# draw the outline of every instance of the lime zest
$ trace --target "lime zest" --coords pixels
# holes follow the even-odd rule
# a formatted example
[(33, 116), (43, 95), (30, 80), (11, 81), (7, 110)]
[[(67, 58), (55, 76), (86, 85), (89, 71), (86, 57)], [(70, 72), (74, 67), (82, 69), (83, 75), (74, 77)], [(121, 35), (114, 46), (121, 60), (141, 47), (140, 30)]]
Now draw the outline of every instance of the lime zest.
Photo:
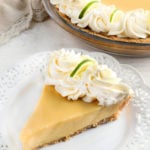
[(74, 77), (74, 76), (77, 72), (85, 63), (92, 62), (92, 60), (90, 59), (85, 59), (81, 61), (75, 68), (72, 72), (71, 71), (70, 77)]
[(93, 5), (93, 4), (98, 2), (98, 0), (93, 0), (95, 1), (92, 1), (86, 4), (85, 6), (80, 13), (78, 18), (81, 19), (85, 16), (84, 15), (90, 6)]
[(110, 18), (110, 22), (112, 22), (114, 15), (118, 10), (119, 9), (116, 9), (111, 13)]

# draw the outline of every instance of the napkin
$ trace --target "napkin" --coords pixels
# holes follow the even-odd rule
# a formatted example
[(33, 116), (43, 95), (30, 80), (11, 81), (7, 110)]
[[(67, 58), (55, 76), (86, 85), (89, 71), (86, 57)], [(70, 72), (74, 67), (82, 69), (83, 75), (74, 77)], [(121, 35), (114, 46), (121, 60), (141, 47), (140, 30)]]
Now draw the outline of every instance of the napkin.
[(29, 28), (30, 24), (32, 20), (37, 21), (43, 21), (47, 16), (47, 15), (42, 4), (42, 1), (40, 0), (0, 0), (0, 44), (4, 43), (14, 36), (18, 34), (22, 31), (28, 28)]

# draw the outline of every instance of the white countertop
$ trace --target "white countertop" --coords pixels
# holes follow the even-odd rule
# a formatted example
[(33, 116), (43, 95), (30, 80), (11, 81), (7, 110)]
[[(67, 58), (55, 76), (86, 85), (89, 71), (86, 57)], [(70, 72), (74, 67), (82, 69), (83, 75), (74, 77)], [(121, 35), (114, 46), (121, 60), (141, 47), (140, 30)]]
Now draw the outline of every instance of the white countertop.
[[(89, 50), (93, 50), (100, 51), (100, 49), (94, 48), (88, 45), (82, 40), (64, 30), (60, 27), (52, 20), (48, 20), (42, 23), (33, 23), (30, 29), (22, 33), (18, 36), (14, 38), (10, 41), (4, 45), (0, 46), (0, 74), (2, 74), (4, 70), (8, 69), (17, 63), (31, 55), (38, 52), (52, 50), (56, 50), (63, 47), (74, 47), (81, 48)], [(129, 64), (133, 66), (140, 71), (147, 84), (150, 85), (150, 57), (148, 58), (130, 58), (117, 56), (113, 56), (116, 58), (122, 63)]]

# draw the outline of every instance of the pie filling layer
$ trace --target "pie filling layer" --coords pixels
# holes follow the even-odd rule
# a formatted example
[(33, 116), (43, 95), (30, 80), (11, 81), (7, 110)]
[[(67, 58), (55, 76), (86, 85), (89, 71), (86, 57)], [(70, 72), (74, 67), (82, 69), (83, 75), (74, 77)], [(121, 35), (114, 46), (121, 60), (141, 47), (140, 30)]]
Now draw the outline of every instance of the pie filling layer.
[(150, 0), (144, 0), (140, 1), (136, 0), (102, 0), (103, 3), (109, 5), (114, 5), (118, 8), (124, 11), (127, 11), (141, 8), (146, 10), (150, 10)]
[(56, 92), (53, 86), (45, 86), (40, 100), (34, 112), (30, 118), (24, 129), (22, 131), (21, 136), (21, 140), (23, 144), (23, 150), (31, 150), (45, 145), (49, 143), (56, 142), (60, 139), (64, 137), (68, 137), (81, 130), (88, 126), (97, 124), (100, 121), (104, 119), (109, 118), (115, 114), (117, 118), (117, 115), (123, 104), (126, 100), (123, 101), (108, 107), (100, 106), (94, 103), (96, 103), (97, 102), (90, 103), (86, 103), (80, 100), (76, 101), (68, 101), (67, 98), (63, 98), (60, 94)]

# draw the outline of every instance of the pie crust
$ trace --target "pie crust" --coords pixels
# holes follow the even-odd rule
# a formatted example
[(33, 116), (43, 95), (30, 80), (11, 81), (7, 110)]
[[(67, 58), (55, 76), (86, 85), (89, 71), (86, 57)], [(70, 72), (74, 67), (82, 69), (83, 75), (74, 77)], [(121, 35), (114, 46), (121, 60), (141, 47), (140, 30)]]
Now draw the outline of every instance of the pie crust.
[(110, 35), (110, 36), (105, 33), (101, 32), (102, 33), (98, 33), (93, 31), (89, 28), (88, 27), (86, 28), (81, 28), (71, 22), (70, 18), (64, 14), (60, 12), (58, 8), (55, 6), (55, 10), (60, 16), (61, 17), (69, 24), (72, 26), (74, 26), (74, 27), (79, 29), (80, 30), (84, 32), (92, 35), (95, 36), (105, 39), (113, 41), (121, 42), (130, 43), (135, 43), (146, 44), (150, 44), (150, 37), (143, 39), (139, 38), (135, 39), (137, 38), (129, 38), (125, 37), (121, 38), (114, 35)]

